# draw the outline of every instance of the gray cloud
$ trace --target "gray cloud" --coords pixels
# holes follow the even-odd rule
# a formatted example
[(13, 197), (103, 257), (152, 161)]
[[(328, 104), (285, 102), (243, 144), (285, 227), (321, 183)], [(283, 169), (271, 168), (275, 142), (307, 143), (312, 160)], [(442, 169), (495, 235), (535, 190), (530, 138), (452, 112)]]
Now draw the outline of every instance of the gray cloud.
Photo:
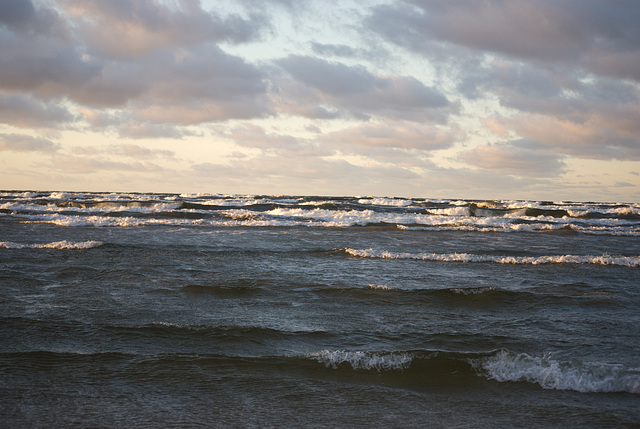
[(640, 3), (634, 0), (616, 0), (605, 2), (594, 0), (567, 0), (563, 1), (543, 0), (533, 2), (529, 0), (473, 0), (462, 2), (453, 1), (407, 0), (402, 4), (381, 6), (375, 9), (367, 22), (368, 27), (392, 42), (428, 56), (438, 49), (433, 41), (459, 46), (480, 52), (493, 52), (516, 58), (550, 63), (579, 64), (590, 71), (614, 76), (640, 80), (640, 28), (637, 24), (640, 19)]
[[(154, 50), (196, 45), (206, 42), (229, 42), (236, 43), (245, 42), (259, 36), (266, 23), (257, 15), (250, 15), (249, 21), (237, 15), (223, 17), (212, 11), (203, 10), (198, 0), (183, 0), (179, 3), (172, 5), (150, 0), (123, 1), (119, 0), (59, 0), (59, 4), (74, 18), (82, 40), (87, 40), (90, 47), (97, 55), (119, 58), (137, 58)], [(128, 42), (122, 43), (124, 37)]]
[(351, 67), (340, 63), (334, 63), (313, 57), (292, 55), (277, 62), (296, 79), (305, 84), (315, 88), (324, 93), (335, 96), (346, 96), (365, 93), (370, 91), (376, 87), (383, 84), (373, 75), (361, 66), (355, 66)]
[(25, 26), (35, 15), (35, 9), (31, 1), (0, 0), (0, 24), (3, 24), (13, 28), (20, 28)]
[(180, 53), (166, 52), (150, 55), (135, 62), (115, 61), (104, 67), (101, 75), (92, 79), (83, 87), (70, 93), (71, 97), (83, 104), (97, 107), (110, 106), (115, 107), (128, 105), (134, 115), (145, 121), (190, 124), (234, 118), (247, 118), (266, 115), (269, 111), (266, 77), (259, 69), (234, 56), (225, 53), (215, 45), (202, 45)]
[(18, 7), (2, 5), (8, 12), (5, 22), (54, 22), (67, 30), (51, 37), (41, 32), (22, 33), (14, 31), (0, 31), (0, 89), (5, 91), (4, 97), (25, 97), (27, 93), (47, 104), (51, 112), (55, 103), (59, 103), (58, 114), (64, 109), (62, 102), (65, 98), (82, 106), (119, 108), (144, 122), (176, 124), (194, 124), (211, 121), (266, 116), (270, 111), (265, 74), (239, 57), (228, 54), (217, 46), (218, 42), (240, 42), (255, 38), (263, 26), (260, 18), (254, 16), (248, 20), (236, 15), (223, 17), (203, 10), (197, 1), (185, 0), (173, 5), (148, 0), (138, 1), (86, 1), (62, 0), (57, 3), (66, 14), (66, 23), (56, 11), (41, 5), (21, 12)]
[[(360, 66), (348, 66), (343, 64), (305, 56), (290, 56), (276, 62), (300, 83), (315, 90), (317, 92), (307, 92), (302, 98), (305, 104), (318, 104), (344, 110), (357, 117), (363, 118), (371, 114), (415, 120), (431, 120), (437, 122), (445, 122), (450, 112), (455, 109), (444, 94), (434, 87), (428, 87), (413, 77), (409, 76), (377, 76)], [(303, 95), (303, 90), (294, 89), (298, 95)]]
[(38, 152), (51, 153), (55, 152), (59, 149), (59, 145), (46, 138), (40, 137), (35, 137), (23, 134), (0, 134), (0, 151), (27, 152)]
[(0, 94), (0, 122), (23, 128), (31, 127), (35, 128), (50, 127), (57, 127), (61, 125), (75, 120), (75, 116), (58, 101), (42, 102), (28, 95), (16, 94), (8, 94), (4, 95)]

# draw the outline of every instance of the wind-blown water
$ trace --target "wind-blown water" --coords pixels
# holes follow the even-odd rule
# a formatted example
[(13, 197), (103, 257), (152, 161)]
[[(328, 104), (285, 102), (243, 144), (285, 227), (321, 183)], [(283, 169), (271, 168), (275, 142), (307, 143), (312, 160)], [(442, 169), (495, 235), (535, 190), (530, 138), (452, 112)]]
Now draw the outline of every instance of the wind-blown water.
[(640, 204), (624, 204), (524, 201), (476, 201), (386, 198), (24, 192), (2, 192), (0, 198), (0, 419), (3, 427), (417, 427), (546, 427), (621, 427), (640, 425)]

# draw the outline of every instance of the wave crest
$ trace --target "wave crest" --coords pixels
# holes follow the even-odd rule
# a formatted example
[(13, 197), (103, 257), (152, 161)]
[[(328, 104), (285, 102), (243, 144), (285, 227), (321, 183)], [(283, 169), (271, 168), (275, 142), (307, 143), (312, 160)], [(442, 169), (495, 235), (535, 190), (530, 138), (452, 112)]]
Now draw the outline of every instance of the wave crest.
[(379, 371), (398, 370), (403, 370), (409, 367), (413, 358), (409, 353), (401, 352), (396, 352), (378, 353), (358, 351), (337, 351), (324, 350), (307, 355), (307, 357), (325, 365), (328, 368), (338, 369), (341, 364), (349, 364), (355, 370), (375, 370)]
[(582, 392), (627, 392), (636, 394), (640, 393), (640, 370), (636, 369), (629, 370), (622, 365), (599, 363), (565, 362), (554, 360), (547, 356), (539, 357), (533, 357), (524, 353), (518, 354), (506, 351), (502, 351), (494, 355), (472, 362), (487, 378), (502, 382), (511, 382), (524, 381), (539, 384), (543, 389), (571, 390)]
[(38, 249), (56, 249), (60, 250), (73, 249), (87, 249), (101, 246), (104, 242), (96, 241), (73, 242), (65, 240), (61, 241), (41, 244), (24, 244), (9, 242), (0, 242), (0, 248), (11, 249), (23, 249), (27, 248)]
[(448, 253), (444, 254), (428, 253), (400, 253), (370, 249), (359, 249), (345, 248), (344, 250), (348, 255), (365, 258), (386, 259), (402, 259), (445, 262), (461, 262), (465, 263), (480, 262), (521, 265), (566, 264), (584, 264), (607, 265), (616, 265), (630, 267), (640, 267), (640, 256), (621, 256), (599, 255), (553, 255), (531, 256), (515, 256), (483, 255), (464, 253)]

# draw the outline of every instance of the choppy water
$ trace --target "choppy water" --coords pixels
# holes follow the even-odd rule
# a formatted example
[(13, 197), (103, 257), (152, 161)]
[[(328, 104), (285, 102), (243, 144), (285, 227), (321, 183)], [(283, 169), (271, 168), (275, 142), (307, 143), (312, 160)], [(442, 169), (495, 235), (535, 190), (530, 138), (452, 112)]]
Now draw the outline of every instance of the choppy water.
[(465, 201), (424, 199), (22, 192), (0, 192), (0, 426), (5, 427), (398, 427), (415, 426), (448, 427), (630, 427), (640, 425), (640, 205), (525, 201)]

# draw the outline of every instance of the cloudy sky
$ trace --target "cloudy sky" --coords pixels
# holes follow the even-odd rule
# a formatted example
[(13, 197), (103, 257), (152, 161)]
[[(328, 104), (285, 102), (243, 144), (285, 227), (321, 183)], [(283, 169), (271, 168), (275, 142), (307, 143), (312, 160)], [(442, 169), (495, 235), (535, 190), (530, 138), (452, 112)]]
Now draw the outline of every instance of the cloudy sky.
[(404, 196), (444, 198), (491, 198), (638, 202), (640, 193), (640, 0), (309, 0), (0, 0), (0, 189)]

